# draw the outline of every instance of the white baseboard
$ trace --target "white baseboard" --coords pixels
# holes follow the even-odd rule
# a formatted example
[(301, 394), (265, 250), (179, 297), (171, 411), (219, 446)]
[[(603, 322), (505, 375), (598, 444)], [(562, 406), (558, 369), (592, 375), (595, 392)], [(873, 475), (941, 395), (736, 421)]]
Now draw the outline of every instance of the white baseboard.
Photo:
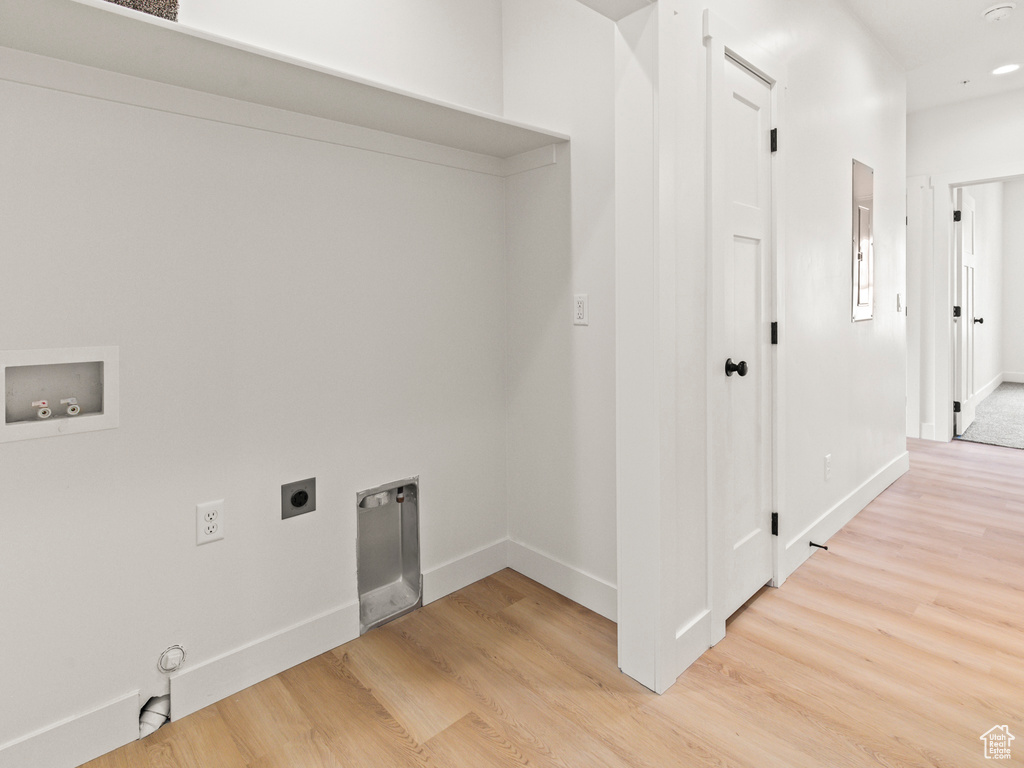
[(927, 440), (935, 440), (935, 423), (921, 423), (920, 438)]
[(711, 625), (712, 613), (711, 609), (705, 609), (689, 620), (676, 632), (675, 643), (676, 668), (672, 672), (671, 680), (659, 681), (658, 694), (662, 693), (673, 684), (680, 674), (700, 657), (710, 647), (714, 645), (724, 637), (725, 630), (724, 623), (719, 622), (720, 626), (716, 629)]
[(874, 499), (908, 470), (910, 466), (909, 453), (905, 451), (898, 456), (816, 520), (789, 540), (780, 554), (780, 583), (797, 569), (813, 552), (808, 542), (824, 543), (851, 520)]
[[(173, 675), (170, 681), (172, 720), (177, 720), (281, 672), (354, 639), (359, 635), (359, 604), (351, 603), (273, 634)], [(424, 604), (429, 603), (501, 570), (510, 567), (614, 621), (616, 605), (616, 587), (519, 543), (505, 539), (423, 573)], [(73, 768), (137, 739), (140, 705), (138, 691), (86, 713), (69, 719), (0, 746), (0, 768)]]
[(359, 609), (357, 603), (351, 603), (251, 643), (245, 646), (173, 675), (170, 682), (171, 702), (171, 720), (177, 720), (200, 709), (358, 637), (359, 633)]
[(977, 391), (975, 395), (976, 401), (979, 402), (993, 392), (1005, 379), (1006, 374), (999, 374), (991, 381), (986, 385)]
[(1002, 375), (1002, 379), (1004, 382), (1015, 383), (1024, 383), (1024, 372), (1018, 372), (1014, 373), (1005, 373)]
[[(316, 656), (359, 637), (359, 609), (357, 603), (351, 603), (183, 671), (171, 677), (171, 720), (176, 720)], [(507, 567), (506, 539), (423, 573), (424, 605)]]
[(596, 577), (579, 570), (548, 555), (519, 542), (508, 540), (508, 567), (536, 581), (566, 597), (615, 622), (617, 611), (617, 590), (615, 586)]
[(503, 539), (499, 541), (423, 573), (423, 603), (427, 604), (443, 597), (497, 572), (508, 566), (507, 548), (508, 540)]
[(135, 691), (86, 713), (65, 720), (0, 746), (0, 768), (74, 768), (139, 738), (140, 692)]

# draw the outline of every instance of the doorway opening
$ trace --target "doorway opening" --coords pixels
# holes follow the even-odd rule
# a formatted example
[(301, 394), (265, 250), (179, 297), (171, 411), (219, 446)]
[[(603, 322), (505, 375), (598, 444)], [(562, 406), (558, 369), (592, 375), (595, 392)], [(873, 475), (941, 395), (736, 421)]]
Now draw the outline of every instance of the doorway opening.
[(964, 440), (1024, 449), (1024, 352), (1018, 352), (1024, 339), (1024, 311), (1017, 310), (1018, 298), (1024, 290), (1024, 226), (1024, 176), (962, 184), (952, 189), (954, 209), (951, 257), (954, 304), (952, 318), (953, 437)]
[[(908, 437), (944, 441), (957, 438), (972, 426), (971, 413), (977, 414), (979, 405), (1003, 383), (1024, 383), (1024, 303), (1017, 298), (1024, 294), (1024, 256), (1024, 209), (1024, 172), (1003, 175), (917, 176), (907, 180), (907, 430)], [(965, 198), (974, 199), (974, 214), (964, 216), (971, 200)], [(959, 221), (954, 221), (954, 212), (959, 211)]]

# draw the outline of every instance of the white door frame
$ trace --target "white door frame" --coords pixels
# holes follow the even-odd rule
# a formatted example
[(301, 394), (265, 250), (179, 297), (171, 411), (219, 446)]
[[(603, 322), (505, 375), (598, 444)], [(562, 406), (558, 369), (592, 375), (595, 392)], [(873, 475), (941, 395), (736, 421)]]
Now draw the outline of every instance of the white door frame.
[[(724, 226), (715, 213), (724, 210), (725, 186), (722, 175), (715, 170), (722, 166), (722, 151), (712, 128), (723, 120), (724, 64), (727, 54), (771, 85), (773, 126), (782, 124), (782, 99), (785, 88), (785, 67), (753, 42), (753, 37), (735, 29), (705, 8), (703, 19), (705, 46), (707, 50), (708, 96), (708, 143), (707, 232), (709, 252), (707, 279), (708, 304), (706, 349), (712, 353), (714, 336), (712, 296), (720, 261), (717, 257), (725, 240)], [(772, 154), (772, 227), (769, 278), (773, 307), (772, 314), (776, 320), (784, 316), (783, 239), (780, 192), (781, 160), (786, 138), (783, 133), (779, 140), (780, 152)], [(780, 344), (773, 347), (772, 386), (772, 510), (782, 513), (784, 508), (784, 495), (778, 467), (783, 465), (783, 435), (785, 420), (782, 406), (784, 329), (780, 323)], [(707, 561), (708, 567), (707, 602), (711, 615), (711, 644), (716, 643), (724, 637), (726, 616), (721, 615), (714, 602), (716, 553), (713, 517), (711, 463), (709, 459), (707, 480), (709, 492), (707, 508)], [(784, 528), (784, 514), (779, 515), (779, 536), (773, 537), (772, 556), (772, 586), (779, 586), (784, 578), (780, 573), (782, 532)], [(712, 406), (713, 377), (723, 375), (718, 359), (709, 360), (706, 373), (707, 408)], [(709, 418), (708, 446), (713, 443)]]
[[(933, 191), (932, 240), (934, 252), (934, 270), (932, 275), (922, 275), (922, 284), (930, 287), (931, 306), (929, 310), (934, 345), (933, 366), (934, 414), (921, 413), (921, 436), (947, 442), (954, 438), (954, 425), (952, 405), (955, 398), (957, 374), (955, 360), (957, 326), (953, 323), (952, 308), (956, 302), (955, 290), (957, 285), (955, 243), (956, 232), (953, 220), (956, 188), (1015, 179), (1024, 177), (1024, 167), (1016, 168), (1003, 167), (963, 173), (958, 175), (940, 175), (931, 177), (930, 185)], [(933, 423), (924, 422), (932, 415)], [(928, 373), (922, 368), (922, 379)]]
[[(961, 404), (960, 414), (954, 413), (954, 435), (961, 435), (974, 419), (973, 412), (976, 405), (974, 385), (974, 317), (976, 313), (974, 290), (975, 273), (969, 283), (965, 281), (965, 273), (968, 268), (976, 272), (976, 212), (974, 199), (969, 192), (970, 187), (957, 187), (955, 193), (957, 210), (961, 210), (961, 221), (954, 224), (954, 290), (956, 304), (961, 307), (962, 315), (959, 319), (954, 318), (954, 396)], [(970, 236), (970, 256), (966, 252), (965, 247), (968, 231)], [(966, 217), (967, 208), (970, 215)]]

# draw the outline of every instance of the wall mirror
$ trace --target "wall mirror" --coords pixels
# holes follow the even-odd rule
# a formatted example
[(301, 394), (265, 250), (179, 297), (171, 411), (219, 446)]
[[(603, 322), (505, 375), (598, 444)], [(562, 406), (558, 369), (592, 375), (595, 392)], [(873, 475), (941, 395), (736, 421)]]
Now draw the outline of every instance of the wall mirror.
[(856, 322), (871, 319), (873, 315), (873, 239), (872, 235), (873, 215), (873, 169), (857, 160), (853, 160), (852, 278), (852, 321)]

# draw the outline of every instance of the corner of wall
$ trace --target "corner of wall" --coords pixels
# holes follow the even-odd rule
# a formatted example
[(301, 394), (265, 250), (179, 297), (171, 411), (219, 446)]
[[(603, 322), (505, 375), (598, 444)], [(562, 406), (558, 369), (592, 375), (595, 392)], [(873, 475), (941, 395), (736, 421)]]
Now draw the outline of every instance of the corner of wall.
[(824, 544), (878, 496), (910, 469), (909, 451), (904, 450), (839, 502), (799, 532), (792, 534), (785, 530), (784, 515), (780, 514), (780, 555), (779, 562), (780, 584), (814, 553), (808, 542)]

